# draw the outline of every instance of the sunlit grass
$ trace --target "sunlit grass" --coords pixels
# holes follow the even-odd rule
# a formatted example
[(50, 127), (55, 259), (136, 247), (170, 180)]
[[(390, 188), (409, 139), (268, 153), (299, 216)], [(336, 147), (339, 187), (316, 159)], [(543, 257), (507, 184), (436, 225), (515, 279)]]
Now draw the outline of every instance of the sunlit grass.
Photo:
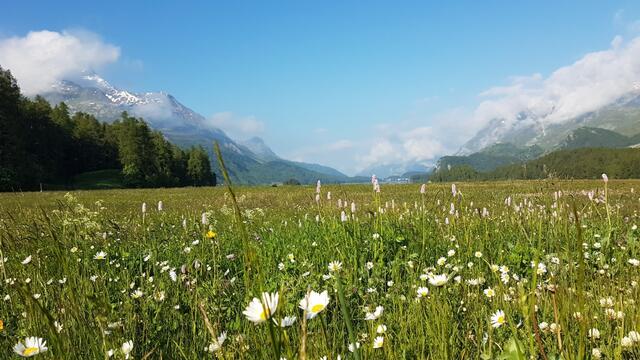
[(420, 185), (382, 186), (379, 194), (368, 185), (322, 185), (316, 202), (316, 187), (235, 188), (242, 223), (238, 222), (233, 203), (224, 188), (91, 191), (87, 192), (0, 194), (0, 277), (0, 358), (15, 356), (14, 346), (32, 336), (44, 338), (47, 348), (35, 357), (88, 359), (115, 358), (181, 359), (288, 358), (436, 359), (551, 358), (579, 359), (592, 356), (633, 359), (640, 356), (640, 313), (636, 305), (640, 277), (638, 237), (639, 181), (609, 181), (606, 198), (604, 181), (486, 183), (437, 185), (429, 184), (421, 195)]

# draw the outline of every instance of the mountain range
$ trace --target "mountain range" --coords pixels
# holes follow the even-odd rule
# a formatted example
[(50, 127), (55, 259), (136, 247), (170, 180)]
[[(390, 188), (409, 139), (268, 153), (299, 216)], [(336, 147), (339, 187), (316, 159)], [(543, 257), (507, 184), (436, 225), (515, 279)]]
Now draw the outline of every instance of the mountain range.
[(154, 129), (162, 132), (166, 138), (177, 145), (184, 147), (201, 145), (209, 152), (214, 172), (221, 174), (212, 146), (215, 141), (219, 143), (224, 161), (232, 181), (242, 184), (265, 184), (283, 182), (290, 179), (295, 179), (302, 183), (312, 183), (318, 180), (331, 183), (367, 181), (363, 178), (350, 177), (330, 167), (319, 165), (285, 160), (273, 152), (260, 138), (256, 137), (240, 142), (233, 140), (221, 129), (208, 124), (206, 118), (185, 106), (170, 94), (163, 92), (154, 92), (136, 93), (117, 88), (95, 73), (90, 73), (72, 81), (68, 80), (59, 81), (41, 95), (53, 105), (64, 101), (72, 112), (83, 112), (95, 115), (100, 121), (111, 122), (119, 118), (123, 110), (134, 116), (141, 117)]
[[(176, 98), (165, 92), (136, 93), (114, 87), (94, 72), (72, 81), (66, 80), (54, 84), (50, 90), (40, 95), (54, 104), (64, 101), (72, 112), (84, 112), (92, 114), (102, 121), (110, 122), (116, 120), (123, 111), (145, 119), (153, 129), (161, 131), (171, 142), (183, 147), (201, 145), (210, 152), (213, 170), (220, 175), (218, 163), (212, 151), (212, 142), (218, 142), (232, 181), (242, 184), (264, 184), (282, 182), (293, 178), (303, 183), (312, 183), (318, 180), (331, 183), (366, 182), (372, 173), (383, 179), (388, 177), (431, 172), (434, 168), (420, 162), (369, 166), (354, 177), (350, 177), (330, 167), (286, 160), (277, 155), (261, 138), (255, 137), (242, 141), (236, 141), (225, 134), (223, 130), (208, 123), (206, 118), (180, 103)], [(511, 118), (495, 118), (463, 145), (455, 155), (439, 158), (436, 169), (467, 164), (478, 171), (490, 171), (502, 166), (530, 161), (556, 150), (589, 147), (607, 147), (611, 148), (640, 147), (640, 92), (636, 90), (628, 93), (610, 104), (575, 117), (558, 121), (554, 108), (545, 113), (537, 113), (530, 109), (523, 109)]]

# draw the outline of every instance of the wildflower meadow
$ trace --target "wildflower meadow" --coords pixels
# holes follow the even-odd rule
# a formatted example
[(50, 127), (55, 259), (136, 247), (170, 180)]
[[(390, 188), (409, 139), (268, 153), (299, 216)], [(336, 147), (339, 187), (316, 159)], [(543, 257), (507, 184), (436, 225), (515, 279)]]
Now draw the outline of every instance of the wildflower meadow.
[(619, 359), (640, 359), (640, 290), (640, 230), (640, 181), (609, 180), (605, 175), (598, 181), (539, 181), (395, 185), (379, 184), (374, 177), (370, 185), (333, 185), (301, 186), (125, 190), (0, 194), (0, 358), (79, 359)]

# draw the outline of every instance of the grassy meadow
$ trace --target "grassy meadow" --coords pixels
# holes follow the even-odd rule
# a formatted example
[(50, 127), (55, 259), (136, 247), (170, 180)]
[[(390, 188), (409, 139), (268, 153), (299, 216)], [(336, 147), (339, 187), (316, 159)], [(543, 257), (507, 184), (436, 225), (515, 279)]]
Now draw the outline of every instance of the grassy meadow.
[[(640, 288), (640, 229), (640, 181), (546, 181), (428, 184), (422, 193), (420, 185), (382, 185), (379, 193), (369, 185), (337, 185), (234, 188), (235, 200), (225, 187), (0, 194), (0, 359), (29, 355), (44, 359), (584, 359), (640, 359)], [(36, 342), (26, 337), (41, 337), (46, 344)]]

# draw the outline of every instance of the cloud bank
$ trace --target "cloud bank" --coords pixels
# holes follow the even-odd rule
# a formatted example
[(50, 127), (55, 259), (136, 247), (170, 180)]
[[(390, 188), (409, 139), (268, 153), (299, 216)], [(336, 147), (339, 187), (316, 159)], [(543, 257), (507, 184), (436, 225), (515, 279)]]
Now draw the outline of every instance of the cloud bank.
[(490, 88), (479, 95), (487, 100), (481, 102), (475, 111), (472, 122), (483, 125), (492, 119), (500, 118), (513, 123), (519, 112), (526, 111), (533, 113), (545, 124), (560, 123), (613, 102), (622, 96), (637, 89), (640, 79), (640, 38), (636, 38), (626, 43), (619, 35), (612, 40), (610, 49), (587, 54), (572, 64), (558, 69), (545, 78), (540, 73), (527, 76), (513, 77), (508, 85)]
[(85, 31), (33, 31), (22, 37), (13, 37), (0, 39), (0, 65), (4, 68), (11, 70), (23, 92), (27, 95), (34, 95), (47, 90), (58, 80), (78, 76), (82, 71), (98, 69), (117, 60), (120, 55), (120, 49), (116, 46), (104, 42), (96, 34)]

